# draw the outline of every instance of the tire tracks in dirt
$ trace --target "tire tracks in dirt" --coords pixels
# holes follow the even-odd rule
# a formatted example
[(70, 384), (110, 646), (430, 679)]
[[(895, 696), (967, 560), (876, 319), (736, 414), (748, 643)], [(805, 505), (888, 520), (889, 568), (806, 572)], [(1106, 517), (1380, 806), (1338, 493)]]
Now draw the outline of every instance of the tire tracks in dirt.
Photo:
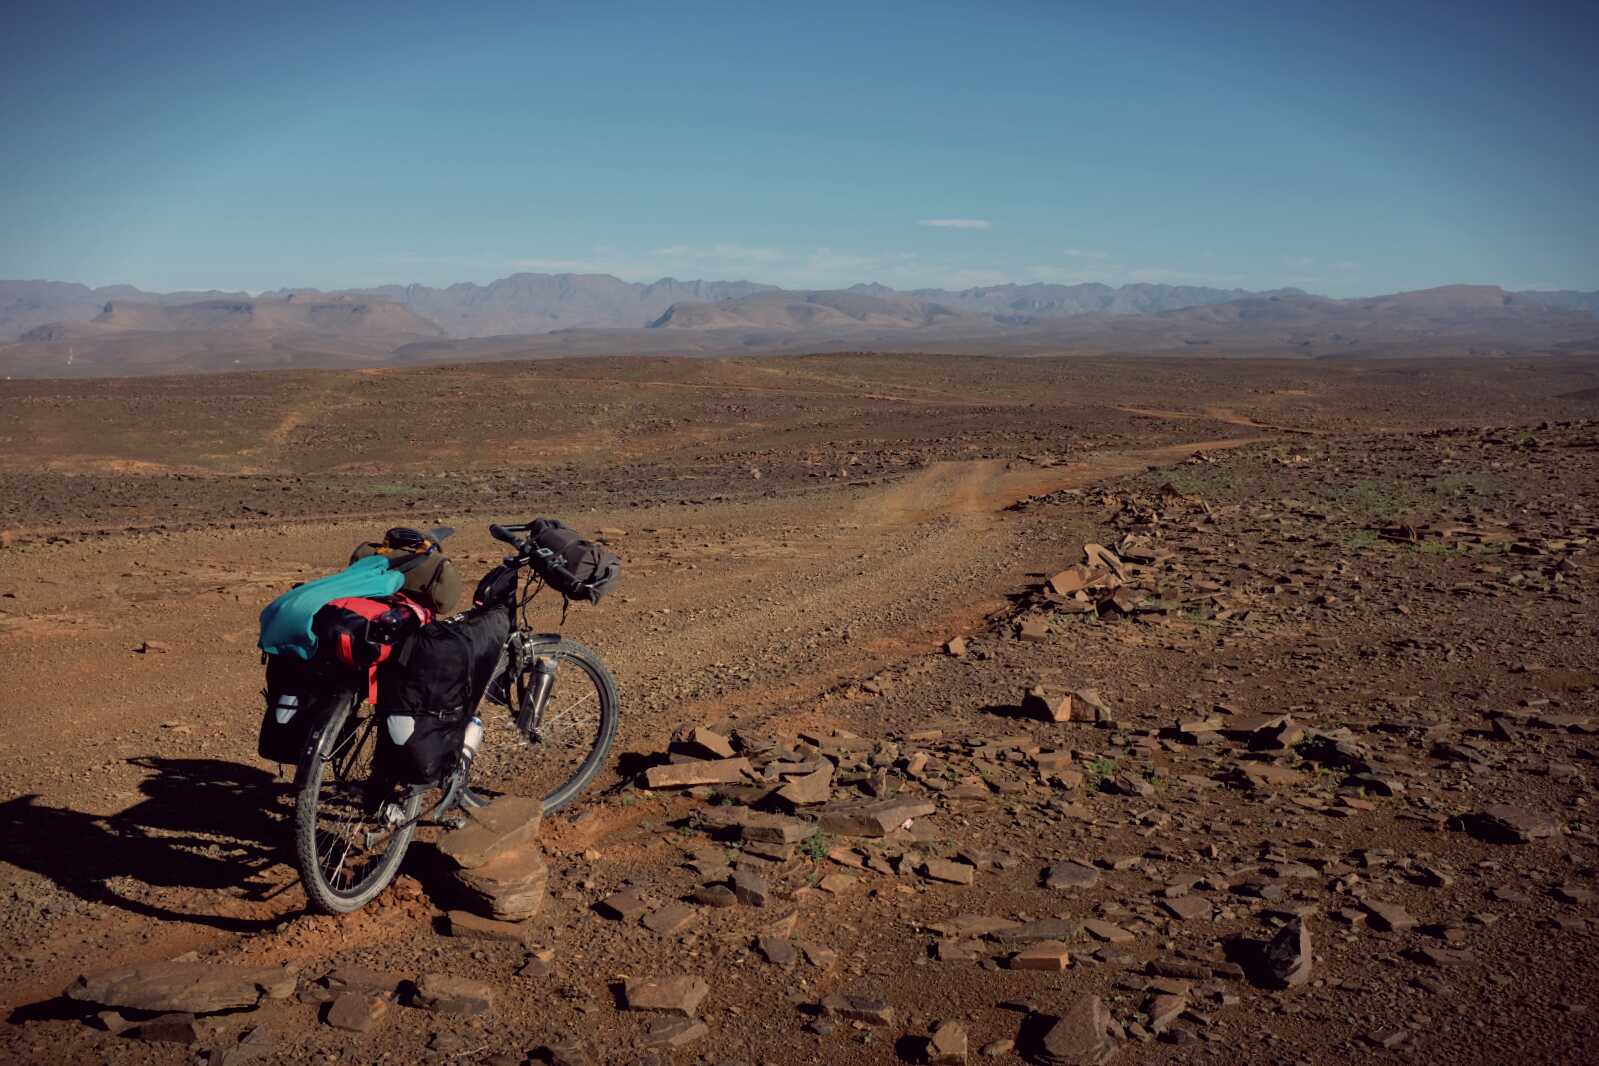
[(1208, 421), (1283, 434), (1311, 436), (1327, 436), (1327, 431), (1300, 427), (1293, 427), (1259, 421), (1237, 413), (1228, 408), (1216, 406), (1209, 406), (1197, 412), (1119, 404), (1114, 409), (1130, 414), (1167, 421)]

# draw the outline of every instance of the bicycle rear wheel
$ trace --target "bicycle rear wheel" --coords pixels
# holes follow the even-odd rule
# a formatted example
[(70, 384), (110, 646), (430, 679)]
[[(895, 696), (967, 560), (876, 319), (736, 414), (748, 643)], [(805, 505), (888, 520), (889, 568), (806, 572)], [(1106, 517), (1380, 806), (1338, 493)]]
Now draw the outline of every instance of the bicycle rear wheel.
[[(576, 641), (562, 640), (533, 646), (533, 655), (555, 660), (556, 677), (532, 736), (525, 736), (516, 728), (516, 710), (485, 705), (480, 712), (484, 720), (485, 734), (481, 750), (471, 766), (474, 786), (497, 792), (542, 797), (545, 815), (565, 806), (586, 789), (600, 770), (615, 738), (619, 713), (616, 683), (603, 661), (590, 649)], [(514, 703), (530, 690), (531, 656), (525, 673), (510, 686)]]
[(295, 781), (295, 859), (311, 907), (327, 913), (342, 914), (359, 909), (382, 892), (396, 874), (413, 834), (422, 798), (421, 791), (396, 783), (386, 783), (373, 770), (379, 724), (375, 713), (352, 694), (340, 700), (298, 764)]

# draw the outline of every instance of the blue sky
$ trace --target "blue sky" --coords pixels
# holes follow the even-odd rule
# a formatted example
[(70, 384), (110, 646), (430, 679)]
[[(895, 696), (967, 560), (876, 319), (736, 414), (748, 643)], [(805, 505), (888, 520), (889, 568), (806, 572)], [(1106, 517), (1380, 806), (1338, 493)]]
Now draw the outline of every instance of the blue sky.
[(1364, 294), (1471, 280), (1520, 288), (1599, 288), (1599, 22), (1591, 5), (1337, 2), (1201, 3), (647, 3), (97, 4), (10, 2), (0, 7), (0, 274), (166, 289), (481, 282), (519, 270), (609, 272), (625, 278), (747, 278), (805, 288), (872, 280), (904, 288), (1034, 281), (1155, 281)]

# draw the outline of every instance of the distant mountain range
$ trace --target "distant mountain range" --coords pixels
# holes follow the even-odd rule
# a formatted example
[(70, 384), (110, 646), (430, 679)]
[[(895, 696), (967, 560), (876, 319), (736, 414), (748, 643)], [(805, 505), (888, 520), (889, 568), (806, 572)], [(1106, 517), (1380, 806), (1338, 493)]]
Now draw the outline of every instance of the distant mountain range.
[[(122, 284), (94, 289), (79, 284), (45, 281), (0, 281), (0, 341), (18, 339), (36, 326), (95, 319), (111, 304), (149, 303), (170, 306), (217, 300), (258, 301), (361, 298), (395, 303), (432, 322), (449, 337), (464, 338), (545, 333), (569, 329), (647, 327), (678, 305), (721, 303), (763, 294), (784, 293), (779, 287), (744, 281), (679, 281), (669, 277), (650, 284), (629, 283), (608, 275), (518, 273), (484, 285), (461, 283), (442, 288), (419, 285), (391, 285), (326, 293), (312, 289), (283, 289), (254, 296), (239, 292), (152, 293)], [(904, 293), (876, 284), (858, 285), (843, 291), (865, 297), (905, 298), (959, 312), (990, 315), (1007, 324), (1088, 313), (1147, 314), (1259, 295), (1248, 290), (1133, 283), (1119, 287), (1090, 283), (1073, 285), (1011, 284), (961, 290), (920, 289)]]
[(417, 362), (597, 354), (720, 354), (865, 348), (993, 353), (1219, 351), (1231, 354), (1351, 355), (1425, 351), (1599, 350), (1599, 292), (1509, 292), (1493, 286), (1457, 286), (1351, 300), (1335, 300), (1290, 288), (1265, 292), (1157, 284), (1002, 285), (960, 290), (922, 289), (904, 292), (871, 283), (842, 290), (793, 291), (751, 282), (678, 281), (632, 284), (607, 275), (517, 274), (486, 285), (394, 286), (332, 292), (296, 288), (258, 295), (219, 292), (147, 293), (126, 285), (101, 288), (49, 281), (0, 281), (0, 373), (28, 376), (155, 373), (292, 366), (362, 366)]

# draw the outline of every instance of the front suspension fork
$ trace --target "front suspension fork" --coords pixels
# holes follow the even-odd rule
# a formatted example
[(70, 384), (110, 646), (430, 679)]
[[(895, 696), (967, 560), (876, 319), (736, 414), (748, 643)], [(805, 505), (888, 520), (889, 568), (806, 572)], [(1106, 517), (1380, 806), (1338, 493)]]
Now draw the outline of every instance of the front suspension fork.
[(541, 727), (544, 713), (556, 679), (557, 661), (551, 656), (536, 656), (528, 673), (528, 686), (521, 699), (515, 725), (519, 733), (530, 742), (542, 741)]

